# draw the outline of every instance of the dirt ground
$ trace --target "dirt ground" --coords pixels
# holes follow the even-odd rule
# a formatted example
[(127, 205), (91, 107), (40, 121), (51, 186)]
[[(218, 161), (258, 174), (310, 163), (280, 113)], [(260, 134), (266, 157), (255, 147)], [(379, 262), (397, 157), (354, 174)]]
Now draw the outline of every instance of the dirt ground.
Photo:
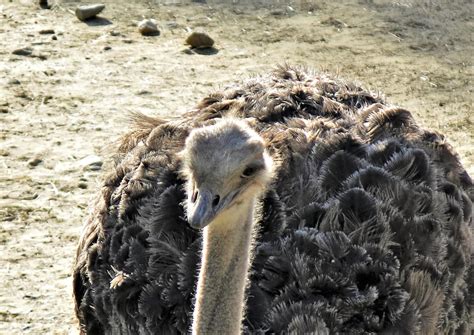
[[(301, 1), (297, 2), (263, 1), (257, 6), (241, 1), (227, 1), (235, 4), (168, 4), (140, 1), (105, 1), (106, 8), (99, 19), (86, 23), (78, 21), (72, 12), (80, 2), (71, 0), (54, 3), (51, 10), (41, 10), (31, 1), (0, 1), (0, 334), (77, 334), (77, 327), (73, 315), (70, 274), (75, 247), (90, 200), (98, 190), (103, 172), (110, 164), (110, 153), (114, 139), (127, 129), (127, 115), (133, 111), (174, 117), (191, 107), (204, 95), (226, 83), (270, 70), (274, 65), (285, 62), (329, 70), (363, 83), (366, 87), (384, 92), (389, 102), (406, 107), (414, 113), (422, 125), (442, 131), (456, 148), (469, 172), (474, 175), (474, 125), (473, 102), (474, 6), (471, 0), (403, 0)], [(215, 39), (217, 52), (205, 54), (190, 52), (183, 43), (189, 29), (204, 29)], [(156, 18), (161, 32), (159, 36), (145, 37), (138, 33), (136, 23), (143, 18)], [(29, 47), (31, 54), (25, 56), (12, 54), (15, 49)]]

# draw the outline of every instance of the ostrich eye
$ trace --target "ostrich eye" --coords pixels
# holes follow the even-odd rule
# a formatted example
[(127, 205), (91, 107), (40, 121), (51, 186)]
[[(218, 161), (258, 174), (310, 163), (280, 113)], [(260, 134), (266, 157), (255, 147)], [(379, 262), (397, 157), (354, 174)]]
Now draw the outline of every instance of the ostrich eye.
[(214, 207), (215, 207), (219, 204), (220, 198), (220, 196), (218, 195), (216, 195), (213, 200), (212, 205)]
[(243, 171), (242, 176), (242, 177), (247, 178), (245, 177), (249, 177), (255, 173), (257, 169), (254, 167), (248, 167)]

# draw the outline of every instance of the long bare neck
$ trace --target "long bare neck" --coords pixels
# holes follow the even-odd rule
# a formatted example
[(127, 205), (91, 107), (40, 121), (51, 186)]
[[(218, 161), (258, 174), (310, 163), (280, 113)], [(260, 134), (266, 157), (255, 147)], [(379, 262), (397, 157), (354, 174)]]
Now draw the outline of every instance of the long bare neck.
[(197, 335), (220, 334), (240, 334), (245, 305), (245, 292), (253, 242), (253, 214), (254, 206), (253, 201), (242, 207), (237, 211), (228, 215), (216, 222), (211, 222), (204, 230), (204, 234), (202, 262), (198, 281), (197, 296), (193, 317), (192, 333)]

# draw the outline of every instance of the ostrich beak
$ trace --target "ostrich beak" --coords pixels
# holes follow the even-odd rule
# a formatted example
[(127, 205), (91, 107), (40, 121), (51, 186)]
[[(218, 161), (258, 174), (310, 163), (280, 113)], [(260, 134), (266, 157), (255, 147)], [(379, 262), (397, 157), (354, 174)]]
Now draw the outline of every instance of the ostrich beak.
[(203, 229), (208, 225), (222, 212), (232, 205), (234, 200), (241, 190), (240, 188), (229, 193), (221, 198), (212, 192), (211, 192), (203, 188), (198, 190), (198, 195), (193, 204), (191, 199), (188, 200), (188, 210), (187, 215), (190, 226), (196, 229)]
[(214, 218), (217, 212), (217, 206), (213, 206), (213, 201), (215, 197), (210, 191), (203, 189), (198, 191), (198, 195), (194, 203), (190, 202), (188, 207), (188, 211), (187, 215), (190, 226), (196, 229), (201, 229), (207, 226)]

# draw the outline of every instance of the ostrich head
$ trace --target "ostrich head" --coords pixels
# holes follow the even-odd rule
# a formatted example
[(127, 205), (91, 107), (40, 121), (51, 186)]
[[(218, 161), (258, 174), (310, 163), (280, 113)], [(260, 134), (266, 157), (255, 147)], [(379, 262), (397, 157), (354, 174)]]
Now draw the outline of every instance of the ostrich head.
[(190, 225), (195, 228), (203, 228), (215, 220), (224, 218), (250, 203), (263, 191), (270, 180), (272, 175), (272, 160), (265, 150), (263, 139), (244, 122), (232, 119), (219, 120), (216, 124), (193, 130), (187, 138), (183, 153), (184, 159), (184, 170), (187, 180), (187, 214)]

